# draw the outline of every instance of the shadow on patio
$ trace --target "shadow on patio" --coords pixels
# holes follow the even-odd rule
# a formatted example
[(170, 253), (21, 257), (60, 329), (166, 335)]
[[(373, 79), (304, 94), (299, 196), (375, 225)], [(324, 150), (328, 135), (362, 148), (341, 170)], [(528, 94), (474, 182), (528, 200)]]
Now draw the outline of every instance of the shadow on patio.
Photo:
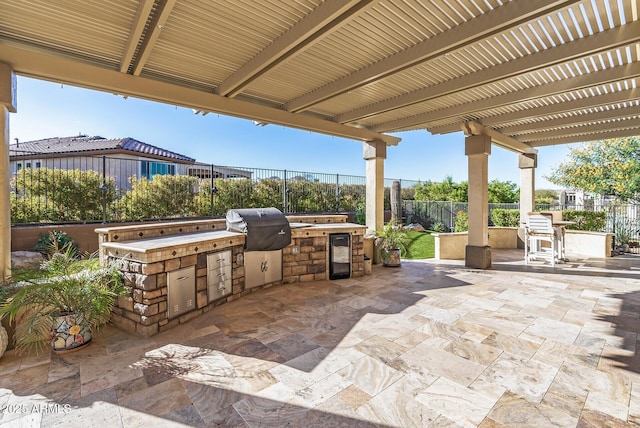
[[(638, 376), (634, 371), (636, 327), (632, 324), (639, 304), (640, 282), (632, 260), (587, 260), (554, 268), (524, 266), (521, 255), (508, 251), (495, 251), (493, 269), (485, 271), (466, 269), (461, 262), (405, 261), (400, 269), (374, 266), (373, 275), (358, 278), (271, 287), (215, 308), (198, 319), (146, 340), (107, 326), (88, 349), (74, 354), (21, 358), (9, 353), (0, 360), (1, 401), (7, 409), (28, 411), (3, 414), (0, 422), (38, 426), (108, 424), (113, 426), (170, 425), (172, 421), (190, 426), (426, 426), (430, 425), (483, 426), (528, 424), (541, 426), (622, 425), (639, 420), (640, 399), (632, 387)], [(60, 412), (31, 412), (32, 405), (46, 403), (63, 405)]]

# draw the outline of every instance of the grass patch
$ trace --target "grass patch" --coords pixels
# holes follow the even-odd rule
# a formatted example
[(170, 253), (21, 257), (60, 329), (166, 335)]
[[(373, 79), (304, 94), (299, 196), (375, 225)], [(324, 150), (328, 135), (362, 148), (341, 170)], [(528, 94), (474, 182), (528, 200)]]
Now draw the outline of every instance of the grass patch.
[(431, 236), (431, 232), (425, 231), (426, 232), (411, 231), (407, 231), (408, 245), (407, 244), (408, 249), (407, 253), (403, 255), (403, 258), (410, 259), (418, 259), (435, 258), (435, 238)]

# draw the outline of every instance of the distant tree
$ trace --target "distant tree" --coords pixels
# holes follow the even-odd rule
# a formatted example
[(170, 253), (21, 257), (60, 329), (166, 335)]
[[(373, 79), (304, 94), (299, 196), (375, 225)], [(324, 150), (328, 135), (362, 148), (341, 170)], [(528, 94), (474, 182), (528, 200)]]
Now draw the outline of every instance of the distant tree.
[(536, 190), (534, 195), (536, 204), (552, 204), (556, 203), (559, 199), (558, 193), (552, 190)]
[[(427, 181), (421, 184), (415, 185), (415, 200), (443, 201), (464, 202), (468, 202), (468, 182), (455, 183), (451, 176), (447, 176), (442, 182)], [(509, 181), (503, 182), (494, 180), (489, 183), (489, 203), (512, 203), (519, 201), (519, 190), (516, 184)]]
[(442, 201), (465, 202), (468, 200), (468, 182), (456, 183), (454, 182), (451, 176), (447, 176), (442, 182), (434, 182), (429, 180), (421, 184), (415, 185), (415, 199), (418, 200)]
[(504, 182), (496, 180), (492, 180), (492, 181), (488, 183), (488, 195), (489, 193), (488, 202), (491, 203), (513, 203), (518, 201), (520, 192), (516, 184), (510, 181), (506, 181)]
[(623, 200), (636, 200), (640, 192), (640, 137), (636, 136), (591, 142), (572, 148), (568, 156), (569, 160), (557, 166), (547, 178), (550, 182), (563, 187), (581, 190), (598, 194), (615, 196)]

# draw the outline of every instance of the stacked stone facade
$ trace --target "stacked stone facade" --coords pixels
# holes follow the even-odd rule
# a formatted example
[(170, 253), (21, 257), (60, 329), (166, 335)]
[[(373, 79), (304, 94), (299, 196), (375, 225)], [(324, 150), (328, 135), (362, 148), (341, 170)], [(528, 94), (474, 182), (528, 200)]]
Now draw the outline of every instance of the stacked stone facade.
[[(238, 259), (237, 255), (244, 252), (243, 246), (237, 245), (232, 247), (232, 294), (209, 303), (207, 291), (207, 253), (201, 253), (153, 263), (144, 263), (129, 261), (124, 264), (123, 270), (126, 286), (129, 292), (126, 296), (119, 297), (111, 319), (112, 323), (122, 329), (146, 337), (151, 336), (192, 319), (207, 311), (212, 307), (225, 303), (242, 293), (244, 281), (244, 266), (237, 263)], [(168, 318), (168, 302), (167, 273), (176, 270), (191, 266), (196, 266), (196, 307), (192, 311), (172, 319)]]
[[(112, 245), (108, 243), (119, 241), (118, 233), (124, 236), (122, 229), (100, 229), (103, 238), (112, 235), (111, 240), (101, 239), (101, 253), (103, 258), (124, 257), (129, 260), (124, 263), (123, 271), (128, 294), (119, 298), (112, 314), (112, 323), (122, 329), (145, 337), (149, 337), (188, 321), (215, 307), (261, 289), (284, 283), (321, 281), (329, 279), (329, 235), (334, 232), (349, 233), (351, 238), (351, 277), (364, 276), (364, 226), (346, 224), (342, 218), (339, 225), (328, 225), (322, 228), (305, 228), (292, 230), (292, 243), (283, 249), (282, 281), (245, 289), (244, 239), (242, 235), (218, 239), (217, 233), (208, 232), (206, 240), (180, 245), (180, 233), (168, 237), (161, 228), (155, 236), (150, 237), (148, 231), (137, 232), (141, 240), (130, 240)], [(168, 273), (191, 266), (195, 267), (195, 302), (194, 309), (170, 319), (168, 315)], [(207, 278), (207, 254), (231, 249), (232, 259), (232, 285), (230, 294), (209, 302)], [(158, 246), (154, 238), (164, 235), (170, 247)], [(194, 227), (206, 229), (218, 226), (213, 224), (205, 226), (197, 223)], [(129, 226), (123, 232), (133, 234)], [(140, 244), (145, 240), (150, 243), (146, 246)], [(178, 225), (177, 232), (183, 232)]]

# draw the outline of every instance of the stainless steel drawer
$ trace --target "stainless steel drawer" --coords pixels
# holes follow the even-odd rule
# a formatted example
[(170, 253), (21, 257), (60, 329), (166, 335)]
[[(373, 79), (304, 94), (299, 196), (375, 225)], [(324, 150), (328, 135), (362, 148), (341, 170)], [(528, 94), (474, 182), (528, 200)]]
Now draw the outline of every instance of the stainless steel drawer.
[(168, 318), (172, 318), (195, 309), (196, 305), (196, 283), (195, 266), (191, 266), (166, 273), (167, 275), (167, 282)]
[(231, 254), (231, 250), (229, 250), (213, 253), (207, 255), (207, 277), (208, 301), (210, 302), (225, 296), (231, 294), (232, 290), (232, 275)]

